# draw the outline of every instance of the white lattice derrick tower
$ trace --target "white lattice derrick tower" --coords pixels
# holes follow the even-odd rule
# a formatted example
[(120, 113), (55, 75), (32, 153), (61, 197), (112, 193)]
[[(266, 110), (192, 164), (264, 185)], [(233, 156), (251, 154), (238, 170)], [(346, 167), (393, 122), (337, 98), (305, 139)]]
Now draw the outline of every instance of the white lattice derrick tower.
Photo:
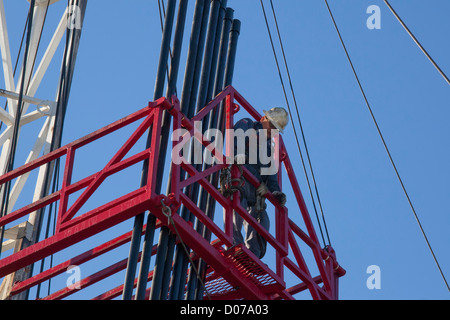
[[(70, 84), (71, 72), (65, 67), (75, 62), (70, 59), (79, 46), (75, 34), (80, 35), (86, 0), (70, 0), (68, 7), (63, 6), (59, 23), (55, 30), (47, 31), (44, 27), (49, 10), (61, 10), (59, 6), (51, 6), (60, 0), (27, 0), (30, 4), (26, 26), (23, 33), (23, 39), (10, 39), (8, 31), (8, 23), (19, 17), (27, 17), (27, 12), (6, 12), (4, 0), (0, 0), (0, 45), (2, 61), (2, 69), (4, 82), (0, 82), (0, 95), (6, 108), (0, 108), (1, 127), (0, 132), (0, 173), (4, 174), (14, 168), (28, 163), (49, 152), (60, 144), (63, 117), (68, 95), (66, 90)], [(2, 201), (2, 217), (12, 211), (26, 185), (34, 185), (32, 202), (42, 198), (48, 191), (50, 178), (53, 171), (53, 165), (41, 166), (36, 178), (31, 179), (30, 175), (24, 175), (14, 180), (9, 187), (2, 184), (0, 192), (0, 201)], [(15, 226), (9, 226), (0, 231), (2, 244), (1, 251), (2, 256), (17, 252), (35, 242), (38, 235), (40, 212), (31, 213), (27, 220)], [(25, 268), (4, 278), (0, 288), (0, 300), (8, 297), (12, 285), (17, 281), (28, 278), (31, 270)], [(46, 81), (45, 76), (47, 72), (54, 63), (61, 65), (59, 81)], [(37, 94), (39, 87), (44, 87), (46, 92), (54, 90), (55, 97), (42, 97)], [(62, 59), (57, 53), (65, 34), (67, 41)], [(12, 58), (11, 47), (20, 44), (17, 60)], [(43, 32), (53, 32), (49, 43), (44, 43)], [(14, 162), (16, 150), (22, 155)]]

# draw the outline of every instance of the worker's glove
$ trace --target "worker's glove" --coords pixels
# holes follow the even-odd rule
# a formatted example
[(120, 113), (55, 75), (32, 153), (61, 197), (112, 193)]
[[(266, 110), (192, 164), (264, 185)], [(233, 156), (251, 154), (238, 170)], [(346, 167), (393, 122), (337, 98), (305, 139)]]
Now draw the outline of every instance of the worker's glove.
[(285, 194), (279, 191), (274, 191), (272, 194), (277, 201), (281, 206), (285, 206), (287, 199)]
[(239, 164), (240, 165), (245, 164), (246, 160), (246, 155), (244, 154), (239, 154), (235, 156), (234, 161), (235, 164)]
[(257, 195), (262, 197), (263, 196), (268, 192), (268, 189), (264, 182), (261, 182), (261, 183), (257, 189), (256, 188), (256, 193)]

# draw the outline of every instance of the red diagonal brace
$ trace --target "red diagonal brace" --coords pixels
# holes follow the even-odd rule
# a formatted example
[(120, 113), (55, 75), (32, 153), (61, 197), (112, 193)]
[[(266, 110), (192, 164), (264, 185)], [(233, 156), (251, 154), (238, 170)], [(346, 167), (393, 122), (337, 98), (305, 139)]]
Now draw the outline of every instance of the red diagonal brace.
[(147, 116), (147, 117), (141, 124), (138, 128), (130, 137), (127, 141), (119, 150), (108, 163), (103, 170), (99, 172), (94, 180), (90, 184), (82, 194), (75, 202), (66, 212), (62, 217), (62, 223), (66, 222), (72, 218), (95, 191), (107, 177), (109, 172), (109, 168), (123, 159), (123, 158), (139, 139), (147, 130), (150, 124), (154, 118), (154, 111)]

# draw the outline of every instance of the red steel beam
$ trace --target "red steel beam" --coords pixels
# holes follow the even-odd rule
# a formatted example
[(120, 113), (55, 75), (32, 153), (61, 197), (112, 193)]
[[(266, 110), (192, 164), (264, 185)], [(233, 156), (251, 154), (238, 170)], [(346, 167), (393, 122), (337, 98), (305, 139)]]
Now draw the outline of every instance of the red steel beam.
[[(70, 286), (67, 286), (41, 299), (42, 300), (60, 300), (65, 298), (76, 292), (92, 285), (120, 271), (125, 269), (127, 265), (128, 257), (122, 260), (85, 278)], [(141, 254), (139, 254), (138, 259), (139, 261)]]
[(135, 216), (140, 212), (144, 212), (148, 209), (150, 201), (146, 195), (146, 188), (144, 187), (133, 193), (133, 196), (125, 196), (120, 200), (114, 200), (119, 205), (111, 207), (95, 217), (89, 220), (84, 221), (68, 229), (59, 232), (54, 235), (20, 251), (0, 260), (0, 278), (15, 271), (25, 267), (54, 253), (62, 250), (124, 221)]
[[(27, 290), (38, 284), (48, 280), (56, 276), (65, 272), (69, 266), (74, 265), (78, 266), (82, 264), (98, 257), (123, 245), (129, 242), (131, 238), (132, 233), (131, 231), (104, 243), (79, 255), (59, 264), (36, 275), (14, 285), (10, 294), (13, 296), (25, 290)], [(143, 226), (143, 235), (146, 230), (146, 225)]]

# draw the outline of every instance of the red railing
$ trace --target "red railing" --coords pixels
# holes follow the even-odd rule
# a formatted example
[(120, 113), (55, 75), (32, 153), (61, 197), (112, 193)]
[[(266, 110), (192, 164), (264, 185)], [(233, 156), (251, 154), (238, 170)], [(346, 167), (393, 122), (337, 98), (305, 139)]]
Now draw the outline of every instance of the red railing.
[[(345, 273), (336, 260), (334, 251), (331, 247), (321, 248), (297, 180), (289, 157), (281, 136), (279, 140), (280, 152), (279, 161), (286, 171), (289, 180), (289, 184), (295, 195), (297, 206), (289, 209), (293, 212), (300, 211), (302, 219), (306, 227), (306, 233), (288, 217), (288, 208), (280, 206), (269, 192), (266, 196), (275, 209), (275, 235), (269, 234), (240, 204), (239, 192), (234, 193), (232, 200), (223, 197), (212, 184), (208, 181), (207, 177), (227, 166), (226, 160), (233, 156), (234, 151), (230, 149), (229, 139), (225, 141), (226, 155), (215, 155), (223, 164), (211, 166), (207, 172), (199, 172), (187, 161), (183, 161), (181, 166), (173, 166), (172, 170), (177, 178), (171, 181), (180, 181), (179, 176), (182, 167), (190, 176), (187, 181), (172, 184), (172, 191), (178, 201), (187, 207), (200, 221), (206, 225), (225, 246), (229, 247), (232, 243), (232, 215), (234, 210), (238, 213), (261, 235), (267, 240), (268, 244), (274, 248), (276, 253), (276, 274), (281, 282), (284, 282), (284, 267), (288, 268), (303, 282), (285, 289), (283, 294), (290, 296), (305, 289), (309, 289), (314, 299), (336, 299), (338, 295), (337, 278)], [(261, 119), (261, 115), (230, 85), (190, 121), (184, 119), (182, 124), (180, 120), (174, 122), (174, 129), (185, 128), (189, 130), (189, 134), (208, 148), (209, 144), (212, 154), (214, 149), (207, 138), (196, 132), (194, 121), (200, 121), (215, 108), (219, 107), (221, 103), (225, 102), (226, 114), (225, 118), (227, 131), (233, 129), (235, 115), (242, 107), (252, 117), (257, 120)], [(200, 183), (226, 211), (223, 231), (212, 221), (186, 196), (182, 192), (182, 187), (195, 181)], [(311, 248), (320, 276), (312, 277), (297, 243), (295, 236), (299, 238)], [(261, 183), (243, 166), (243, 176), (256, 187)], [(232, 166), (232, 179), (239, 178), (239, 171), (236, 166)], [(176, 108), (172, 113), (176, 120)], [(287, 256), (291, 249), (292, 257)], [(318, 287), (322, 281), (324, 286)], [(174, 142), (174, 149), (178, 143)], [(279, 178), (281, 183), (281, 172)]]
[[(28, 164), (0, 177), (0, 185), (60, 158), (66, 157), (65, 162), (64, 176), (61, 189), (33, 203), (0, 218), (0, 226), (4, 227), (24, 217), (53, 203), (59, 202), (59, 208), (55, 235), (0, 260), (0, 277), (7, 275), (73, 245), (98, 233), (122, 222), (148, 209), (150, 200), (155, 198), (152, 187), (155, 184), (158, 154), (153, 151), (159, 149), (160, 126), (154, 124), (161, 123), (161, 117), (164, 107), (169, 107), (170, 103), (164, 99), (160, 99), (147, 107), (133, 114), (54, 151)], [(102, 170), (76, 182), (71, 181), (76, 150), (139, 120), (143, 121), (136, 130)], [(145, 160), (149, 161), (148, 179), (146, 185), (102, 206), (83, 214), (78, 214), (81, 207), (107, 177)], [(61, 268), (68, 263), (64, 263), (58, 266), (37, 275), (14, 286), (12, 291), (13, 295), (51, 278), (67, 270)], [(153, 139), (151, 147), (125, 159), (126, 154), (150, 127), (153, 132)], [(74, 259), (79, 262), (84, 262), (98, 256), (99, 252), (112, 250), (114, 246), (112, 241), (79, 256), (81, 260)], [(85, 189), (72, 206), (67, 207), (69, 196)], [(120, 237), (114, 240), (123, 243)], [(69, 265), (75, 263), (71, 259)]]
[[(192, 119), (188, 119), (181, 113), (178, 100), (174, 96), (170, 102), (164, 98), (131, 115), (28, 164), (0, 177), (0, 185), (27, 173), (58, 158), (65, 157), (64, 177), (60, 190), (23, 208), (15, 211), (0, 219), (0, 226), (5, 226), (55, 202), (59, 202), (56, 234), (0, 260), (0, 278), (16, 271), (148, 210), (159, 219), (157, 226), (166, 225), (193, 251), (194, 255), (206, 261), (209, 266), (206, 288), (214, 292), (214, 283), (220, 283), (225, 288), (215, 298), (282, 299), (293, 299), (294, 294), (308, 289), (313, 299), (336, 299), (338, 295), (338, 279), (346, 272), (338, 265), (333, 248), (321, 248), (282, 139), (279, 140), (280, 152), (279, 162), (286, 171), (288, 178), (283, 187), (290, 186), (295, 195), (296, 207), (292, 207), (293, 201), (289, 202), (290, 210), (295, 216), (288, 215), (288, 209), (279, 205), (270, 193), (265, 196), (275, 209), (275, 235), (268, 232), (241, 207), (238, 191), (231, 198), (225, 198), (207, 178), (228, 166), (225, 160), (232, 153), (225, 138), (225, 156), (213, 149), (210, 140), (195, 128), (194, 122), (199, 121), (224, 102), (226, 129), (233, 129), (235, 114), (241, 107), (257, 120), (262, 116), (230, 85)], [(201, 172), (185, 160), (179, 165), (172, 163), (171, 180), (171, 193), (167, 195), (154, 194), (156, 173), (159, 168), (158, 160), (161, 119), (164, 109), (173, 116), (173, 130), (184, 128), (206, 148), (210, 148), (213, 155), (222, 161)], [(86, 145), (139, 120), (143, 121), (102, 170), (76, 182), (71, 182), (76, 151)], [(145, 160), (149, 162), (147, 184), (121, 197), (90, 211), (82, 213), (83, 206), (107, 177)], [(241, 261), (236, 259), (236, 252), (230, 253), (232, 245), (232, 217), (233, 209), (239, 214), (263, 236), (275, 252), (275, 266), (273, 271), (245, 248), (240, 247)], [(128, 232), (13, 286), (12, 295), (28, 289), (66, 271), (69, 265), (79, 265), (98, 257), (129, 241), (132, 233)], [(184, 188), (198, 182), (226, 212), (223, 225), (210, 218), (183, 192)], [(47, 299), (60, 299), (106, 278), (126, 267), (126, 258), (83, 279), (76, 289), (66, 287), (53, 293)], [(214, 236), (212, 242), (203, 238), (192, 225), (175, 212), (183, 204)], [(149, 148), (125, 158), (128, 152), (147, 130), (152, 130), (152, 140)], [(297, 239), (299, 239), (311, 249), (319, 274), (313, 278)], [(102, 299), (109, 299), (121, 294), (122, 285), (96, 297)], [(258, 276), (249, 275), (244, 259), (251, 260), (250, 264), (258, 268)], [(260, 183), (243, 167), (243, 176), (257, 187)], [(237, 166), (231, 165), (232, 178), (239, 178), (240, 172)], [(285, 279), (285, 267), (295, 275), (297, 280)], [(84, 189), (70, 207), (68, 200), (70, 196)], [(162, 205), (170, 207), (172, 213), (169, 220)], [(294, 221), (299, 219), (305, 224), (305, 232)], [(181, 168), (188, 174), (185, 180), (181, 176)], [(173, 141), (173, 149), (182, 142)], [(152, 281), (153, 273), (149, 272), (148, 281)], [(280, 186), (282, 181), (279, 173)]]

